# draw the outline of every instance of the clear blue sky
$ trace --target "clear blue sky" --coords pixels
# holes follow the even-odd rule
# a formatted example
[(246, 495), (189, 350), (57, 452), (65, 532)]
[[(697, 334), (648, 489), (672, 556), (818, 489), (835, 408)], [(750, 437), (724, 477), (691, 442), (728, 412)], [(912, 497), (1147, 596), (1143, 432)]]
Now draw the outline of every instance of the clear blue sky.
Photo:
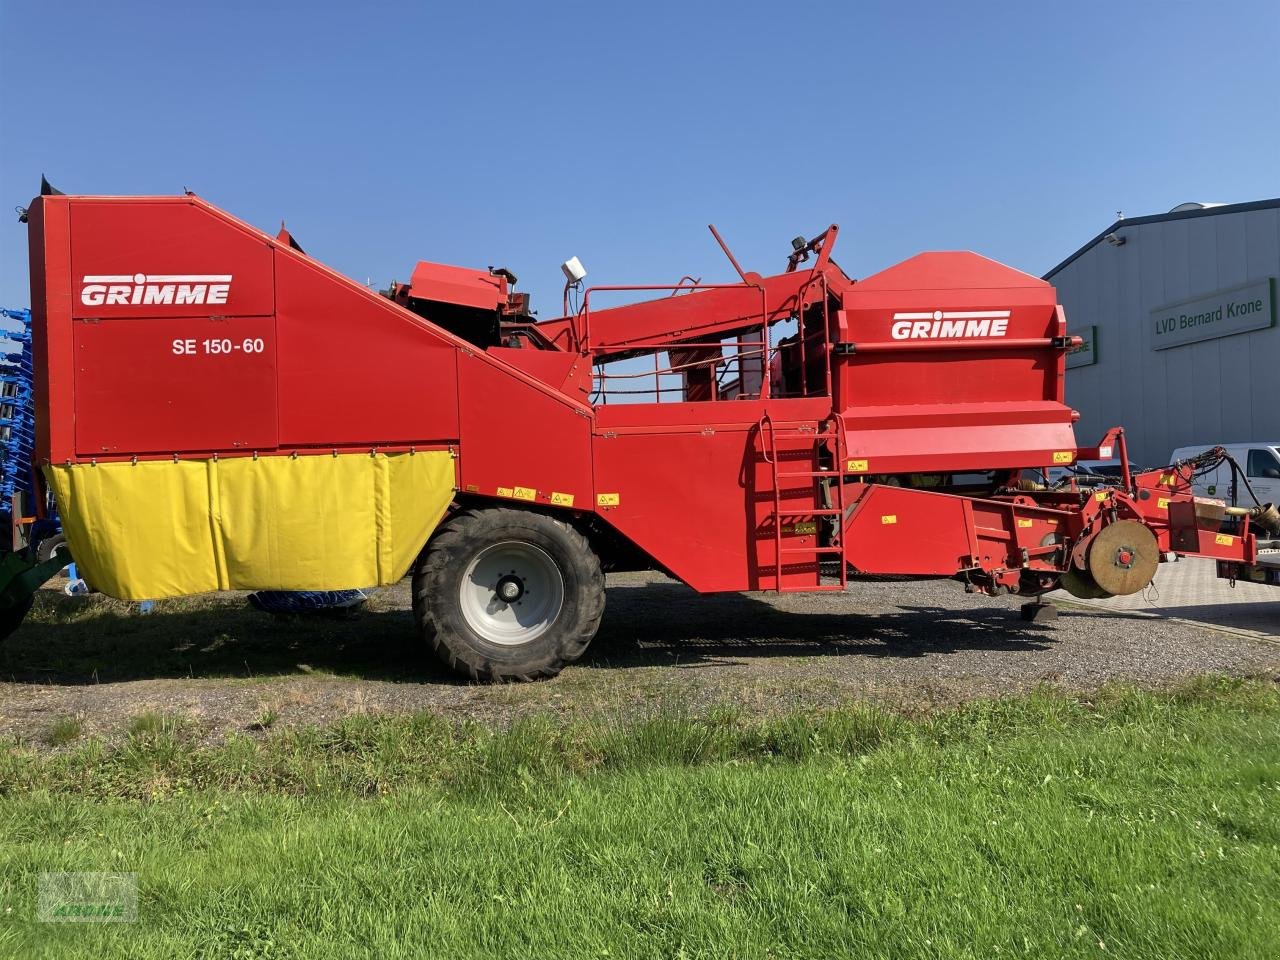
[(790, 236), (841, 223), (839, 261), (859, 277), (923, 249), (970, 248), (1039, 275), (1109, 223), (1119, 208), (1131, 216), (1161, 212), (1185, 200), (1243, 201), (1280, 195), (1280, 3), (1244, 2), (910, 3), (592, 3), (86, 2), (0, 0), (0, 305), (27, 304), (26, 232), (7, 211), (33, 196), (42, 172), (68, 193), (165, 194), (188, 188), (273, 233), (282, 216), (308, 252), (358, 280), (404, 279), (416, 259), (513, 268), (545, 317), (558, 313), (561, 259), (581, 256), (594, 282), (672, 282), (684, 273), (725, 280), (730, 271), (704, 227), (715, 221), (746, 266), (768, 273), (781, 269)]

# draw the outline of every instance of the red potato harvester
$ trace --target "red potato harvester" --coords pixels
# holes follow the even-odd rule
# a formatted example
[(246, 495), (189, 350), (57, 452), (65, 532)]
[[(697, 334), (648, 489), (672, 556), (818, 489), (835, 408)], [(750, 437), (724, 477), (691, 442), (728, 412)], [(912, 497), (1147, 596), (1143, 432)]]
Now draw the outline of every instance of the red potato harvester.
[[(771, 277), (744, 271), (718, 237), (739, 278), (735, 283), (585, 288), (577, 258), (566, 262), (565, 316), (538, 322), (510, 271), (418, 263), (408, 280), (379, 295), (307, 256), (284, 230), (272, 238), (197, 197), (70, 197), (48, 190), (29, 207), (39, 463), (55, 496), (71, 551), (87, 579), (108, 595), (135, 600), (227, 589), (332, 590), (394, 583), (412, 570), (415, 618), (421, 635), (451, 667), (481, 680), (549, 677), (583, 653), (604, 612), (604, 571), (656, 568), (700, 591), (838, 591), (859, 574), (957, 578), (968, 590), (1037, 596), (1060, 585), (1085, 596), (1135, 593), (1149, 584), (1165, 551), (1218, 558), (1228, 570), (1257, 560), (1256, 529), (1277, 523), (1274, 508), (1234, 509), (1190, 495), (1193, 463), (1130, 476), (1107, 488), (1043, 487), (1023, 472), (1116, 456), (1127, 465), (1123, 431), (1113, 430), (1094, 448), (1077, 448), (1064, 391), (1064, 354), (1074, 343), (1052, 285), (971, 252), (926, 252), (857, 282), (831, 260), (838, 228), (792, 242), (785, 270)], [(0, 592), (12, 630), (47, 570), (10, 562)], [(648, 298), (617, 307), (622, 292)]]

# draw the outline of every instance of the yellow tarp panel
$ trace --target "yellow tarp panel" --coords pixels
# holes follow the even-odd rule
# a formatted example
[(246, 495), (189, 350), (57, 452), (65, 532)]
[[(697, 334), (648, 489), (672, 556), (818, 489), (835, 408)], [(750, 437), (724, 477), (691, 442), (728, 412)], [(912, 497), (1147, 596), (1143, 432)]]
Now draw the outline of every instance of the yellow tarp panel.
[(154, 599), (224, 589), (334, 590), (391, 584), (403, 577), (451, 500), (454, 489), (454, 461), (447, 450), (397, 454), (239, 458), (203, 461), (154, 461), (46, 466), (72, 555), (90, 583), (105, 594), (125, 599)]

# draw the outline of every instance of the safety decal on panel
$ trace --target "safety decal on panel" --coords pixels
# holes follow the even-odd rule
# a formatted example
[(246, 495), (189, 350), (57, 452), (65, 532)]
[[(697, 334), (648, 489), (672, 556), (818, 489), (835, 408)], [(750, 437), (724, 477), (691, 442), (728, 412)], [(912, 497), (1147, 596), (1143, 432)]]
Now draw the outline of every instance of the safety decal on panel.
[(536, 489), (517, 486), (513, 488), (512, 495), (515, 499), (529, 501), (533, 501), (536, 496)]
[(1217, 545), (1230, 546), (1234, 545), (1234, 537), (1229, 535), (1221, 534), (1217, 534), (1215, 537), (1215, 542)]
[(503, 497), (513, 497), (513, 489), (509, 487), (498, 487), (496, 491), (497, 495)]
[(881, 520), (882, 524), (886, 525), (897, 524), (897, 515), (882, 515)]
[(1033, 524), (1033, 519), (1023, 519), (1021, 518), (1017, 520), (1017, 526), (1020, 528), (1030, 528)]
[(1055, 464), (1068, 464), (1072, 462), (1073, 458), (1072, 452), (1068, 451), (1058, 451), (1053, 453), (1052, 458), (1052, 462)]
[(849, 459), (847, 462), (847, 472), (860, 473), (868, 472), (869, 468), (869, 461), (866, 459)]
[(620, 495), (617, 493), (598, 493), (596, 499), (597, 507), (617, 507), (620, 503)]
[(558, 492), (552, 492), (551, 497), (551, 503), (556, 506), (571, 507), (574, 505), (575, 497), (573, 494)]

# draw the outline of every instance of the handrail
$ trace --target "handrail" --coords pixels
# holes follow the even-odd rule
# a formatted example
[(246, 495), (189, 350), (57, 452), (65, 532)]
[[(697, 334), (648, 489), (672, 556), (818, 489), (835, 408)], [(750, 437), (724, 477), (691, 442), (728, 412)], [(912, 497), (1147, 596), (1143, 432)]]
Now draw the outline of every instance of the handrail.
[(762, 456), (765, 462), (771, 464), (775, 464), (776, 460), (771, 457), (769, 444), (766, 444), (765, 431), (767, 425), (772, 443), (776, 444), (776, 438), (772, 418), (767, 410), (762, 413), (758, 423), (758, 430), (761, 440)]
[[(799, 354), (799, 396), (808, 396), (811, 389), (805, 312), (801, 308), (812, 285), (817, 283), (822, 306), (819, 336), (825, 353), (824, 374), (826, 393), (832, 390), (832, 342), (829, 283), (825, 272), (837, 227), (833, 226), (809, 243), (819, 256), (809, 276), (795, 293), (790, 313), (797, 321), (797, 342), (773, 346), (768, 292), (762, 281), (749, 279), (712, 225), (710, 229), (741, 279), (741, 283), (705, 284), (686, 275), (675, 284), (596, 285), (585, 289), (580, 309), (568, 319), (575, 347), (582, 356), (591, 358), (597, 372), (593, 375), (603, 383), (593, 396), (605, 393), (603, 381), (611, 378), (626, 379), (653, 376), (656, 401), (661, 403), (661, 394), (677, 391), (661, 387), (661, 375), (738, 361), (741, 376), (745, 376), (742, 360), (763, 357), (758, 397), (767, 400), (773, 393), (771, 365), (773, 357), (782, 355), (781, 351), (794, 346)], [(747, 320), (735, 329), (760, 325), (762, 340), (737, 341), (738, 352), (729, 358), (715, 357), (701, 361), (658, 367), (658, 353), (665, 350), (723, 350), (726, 340), (646, 340), (597, 346), (592, 343), (590, 302), (593, 293), (647, 291), (670, 291), (670, 297), (682, 292), (718, 289), (754, 289), (760, 293), (760, 311), (758, 319)], [(624, 354), (633, 351), (654, 351), (654, 370), (633, 374), (607, 374), (593, 358), (603, 353)], [(713, 376), (712, 398), (717, 399), (715, 386), (721, 378)], [(776, 319), (780, 319), (785, 302), (774, 309)], [(872, 352), (885, 347), (868, 344)]]
[[(695, 278), (687, 274), (682, 276), (675, 286), (670, 296), (674, 297), (683, 290), (690, 289), (688, 290), (696, 289), (697, 285), (701, 282), (701, 277)], [(689, 281), (690, 287), (685, 287), (685, 281)]]
[[(744, 372), (743, 361), (781, 355), (783, 351), (795, 349), (803, 355), (803, 346), (800, 342), (769, 345), (764, 341), (733, 341), (729, 343), (717, 341), (710, 343), (697, 343), (681, 342), (677, 344), (658, 343), (635, 345), (639, 347), (648, 346), (654, 348), (655, 358), (663, 350), (692, 348), (721, 350), (728, 345), (738, 349), (728, 356), (719, 353), (708, 358), (654, 368), (629, 372), (607, 372), (596, 365), (592, 375), (596, 381), (656, 379), (653, 389), (638, 390), (610, 389), (605, 384), (593, 391), (593, 396), (607, 393), (628, 394), (652, 393), (659, 396), (657, 402), (661, 402), (661, 394), (683, 392), (686, 387), (662, 387), (660, 377), (679, 374), (689, 370), (724, 367), (715, 378), (717, 385), (722, 384), (726, 376), (735, 369), (740, 378)], [(802, 377), (800, 394), (782, 394), (781, 396), (808, 396), (808, 381)], [(713, 399), (718, 399), (718, 390), (713, 392)], [(762, 373), (767, 374), (767, 361)], [(760, 349), (741, 349), (744, 347), (754, 347)]]
[(688, 363), (671, 365), (653, 370), (638, 371), (630, 373), (607, 373), (603, 372), (595, 374), (598, 379), (633, 379), (646, 378), (658, 375), (669, 375), (691, 369), (717, 365), (721, 363), (731, 364), (743, 358), (759, 357), (765, 355), (765, 350), (754, 350), (735, 354), (729, 357), (719, 357), (702, 360), (692, 361)]

